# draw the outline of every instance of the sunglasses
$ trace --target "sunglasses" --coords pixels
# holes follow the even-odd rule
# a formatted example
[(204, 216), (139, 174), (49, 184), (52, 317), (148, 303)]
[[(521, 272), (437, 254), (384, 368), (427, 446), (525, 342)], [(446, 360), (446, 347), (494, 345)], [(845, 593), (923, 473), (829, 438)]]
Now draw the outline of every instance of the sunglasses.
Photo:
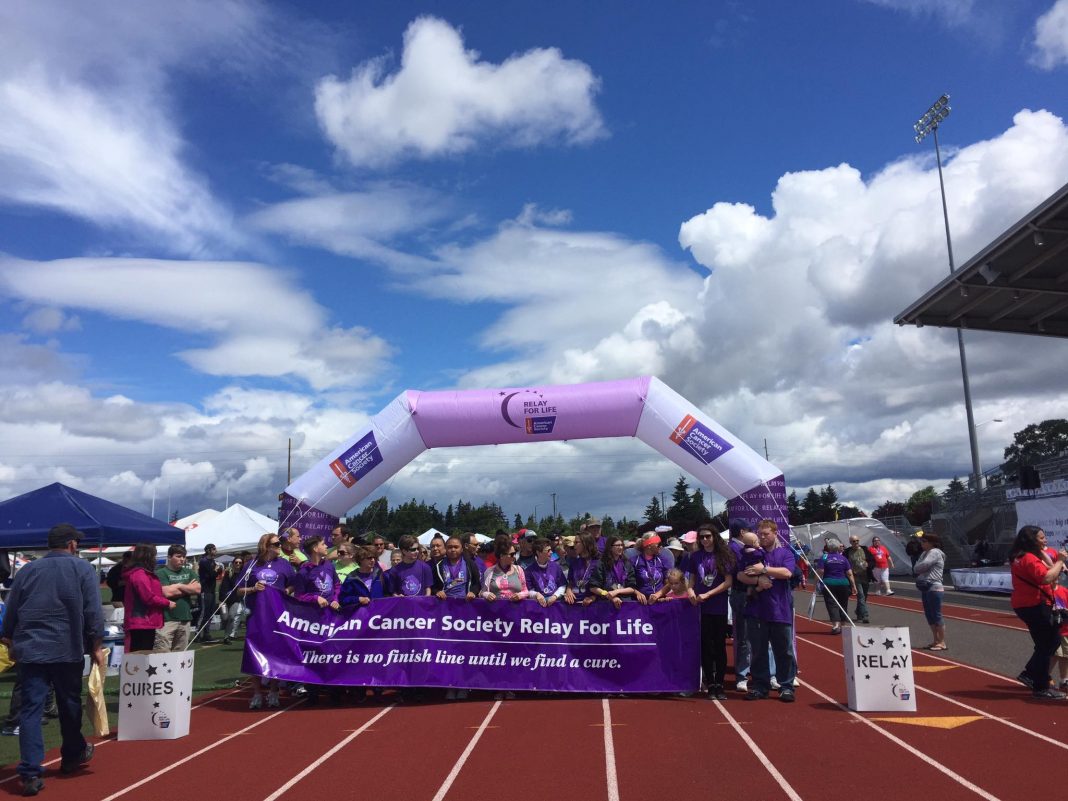
[(703, 533), (698, 536), (698, 538), (702, 540), (707, 539), (711, 539), (715, 536), (714, 535), (710, 533)]
[(503, 557), (507, 556), (508, 557), (513, 557), (517, 554), (514, 550), (509, 552), (503, 553), (500, 555)]
[(412, 553), (416, 553), (420, 551), (420, 547), (410, 547), (412, 548), (408, 548), (404, 549), (406, 553), (407, 552)]

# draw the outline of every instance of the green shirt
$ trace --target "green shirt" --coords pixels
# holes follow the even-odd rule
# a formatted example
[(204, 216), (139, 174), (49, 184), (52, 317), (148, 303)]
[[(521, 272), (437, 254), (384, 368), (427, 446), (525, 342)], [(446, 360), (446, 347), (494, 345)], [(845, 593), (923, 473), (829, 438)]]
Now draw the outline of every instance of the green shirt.
[(338, 577), (339, 582), (343, 582), (347, 577), (350, 574), (358, 568), (358, 564), (354, 562), (347, 566), (343, 566), (339, 562), (335, 562), (335, 571)]
[[(188, 565), (175, 572), (165, 565), (156, 570), (156, 575), (164, 586), (175, 584), (188, 584), (197, 580), (197, 573)], [(164, 622), (171, 622), (175, 621), (188, 622), (192, 620), (189, 596), (183, 595), (171, 599), (177, 604), (174, 609), (164, 610)]]

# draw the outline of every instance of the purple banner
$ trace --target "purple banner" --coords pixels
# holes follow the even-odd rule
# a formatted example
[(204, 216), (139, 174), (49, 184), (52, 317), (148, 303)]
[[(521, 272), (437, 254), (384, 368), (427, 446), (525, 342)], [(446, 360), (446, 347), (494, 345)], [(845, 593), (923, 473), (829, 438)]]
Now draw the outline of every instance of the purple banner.
[(322, 536), (329, 546), (332, 542), (332, 531), (338, 525), (339, 519), (299, 501), (286, 493), (281, 493), (280, 498), (280, 504), (278, 517), (279, 523), (279, 534), (288, 528), (296, 528), (300, 531), (302, 543), (313, 536)]
[(365, 606), (346, 608), (337, 613), (295, 600), (271, 589), (258, 595), (249, 621), (242, 668), (245, 673), (311, 684), (396, 687), (434, 687), (503, 690), (613, 693), (690, 692), (699, 688), (699, 609), (681, 600), (646, 606), (625, 602), (620, 610), (603, 601), (587, 607), (556, 604), (545, 609), (535, 602), (440, 600), (431, 597), (378, 599)]

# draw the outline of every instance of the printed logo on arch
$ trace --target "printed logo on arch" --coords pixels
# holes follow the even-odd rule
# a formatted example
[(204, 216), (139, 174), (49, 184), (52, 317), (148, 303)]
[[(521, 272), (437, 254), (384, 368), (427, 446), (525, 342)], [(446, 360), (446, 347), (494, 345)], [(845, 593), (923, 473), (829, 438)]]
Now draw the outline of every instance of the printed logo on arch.
[(690, 415), (686, 415), (670, 434), (670, 439), (706, 465), (710, 463), (732, 449), (733, 445), (723, 439), (710, 429)]
[(330, 467), (344, 486), (351, 488), (361, 478), (384, 460), (375, 439), (373, 432), (369, 432), (331, 462)]

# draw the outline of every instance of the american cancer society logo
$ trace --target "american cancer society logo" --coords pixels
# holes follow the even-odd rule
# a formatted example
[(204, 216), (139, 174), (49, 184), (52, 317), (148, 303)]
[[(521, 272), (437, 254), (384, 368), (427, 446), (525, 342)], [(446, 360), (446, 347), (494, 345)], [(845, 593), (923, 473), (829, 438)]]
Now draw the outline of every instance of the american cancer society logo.
[(714, 432), (690, 415), (686, 415), (671, 434), (670, 439), (703, 463), (707, 465), (734, 447), (721, 438)]
[(383, 461), (383, 457), (375, 439), (373, 432), (369, 432), (331, 462), (330, 467), (344, 486), (351, 487), (355, 485), (358, 480)]

